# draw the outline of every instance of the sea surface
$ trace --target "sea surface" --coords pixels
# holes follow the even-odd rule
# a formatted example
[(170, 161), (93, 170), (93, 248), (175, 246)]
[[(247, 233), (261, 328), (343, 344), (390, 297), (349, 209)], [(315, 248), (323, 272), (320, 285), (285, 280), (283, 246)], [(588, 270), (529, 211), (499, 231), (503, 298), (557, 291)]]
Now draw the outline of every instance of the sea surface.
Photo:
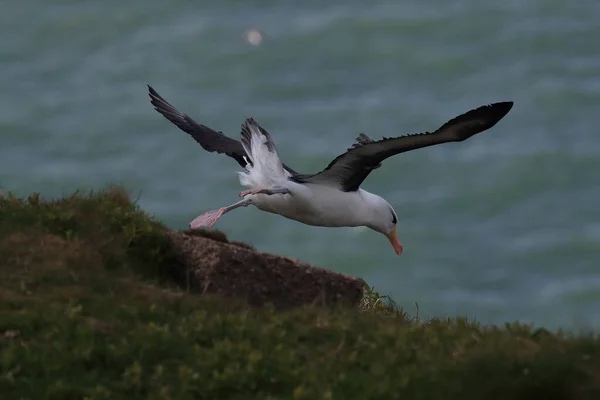
[(283, 161), (303, 173), (319, 171), (351, 144), (361, 131), (375, 138), (434, 130), (451, 118), (487, 103), (514, 100), (513, 110), (493, 128), (466, 141), (425, 148), (390, 158), (364, 182), (363, 188), (385, 197), (395, 208), (399, 216), (398, 235), (406, 251), (398, 258), (384, 236), (363, 228), (314, 228), (248, 207), (226, 215), (215, 225), (232, 239), (249, 242), (261, 250), (289, 256), (365, 279), (374, 289), (391, 296), (411, 314), (423, 317), (463, 315), (489, 324), (519, 321), (553, 329), (580, 330), (600, 327), (600, 8), (599, 0), (408, 1), (181, 1), (137, 0), (127, 1), (21, 0), (3, 8), (0, 17), (0, 187), (24, 196), (36, 191), (49, 198), (119, 182), (139, 197), (140, 206), (173, 228), (184, 228), (195, 215), (237, 201), (239, 165), (227, 156), (205, 152), (195, 141), (155, 112), (149, 102), (146, 84), (152, 85), (167, 100), (199, 122), (237, 138), (245, 117), (255, 117), (274, 137)]

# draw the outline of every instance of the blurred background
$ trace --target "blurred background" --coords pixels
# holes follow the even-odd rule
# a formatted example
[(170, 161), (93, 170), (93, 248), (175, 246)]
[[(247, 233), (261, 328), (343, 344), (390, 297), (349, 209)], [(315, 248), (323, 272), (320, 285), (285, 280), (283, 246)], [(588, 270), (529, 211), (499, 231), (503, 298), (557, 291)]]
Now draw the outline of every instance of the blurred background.
[(362, 187), (385, 197), (399, 213), (398, 235), (406, 250), (399, 258), (383, 236), (362, 228), (314, 228), (248, 207), (225, 216), (215, 225), (232, 239), (251, 243), (262, 251), (288, 256), (362, 278), (414, 314), (418, 302), (420, 317), (465, 315), (483, 322), (523, 321), (554, 328), (576, 330), (600, 327), (600, 75), (600, 3), (596, 0), (414, 1), (228, 1), (168, 2), (156, 0), (108, 1), (61, 1), (21, 0), (3, 8), (0, 18), (0, 186), (23, 196), (38, 190), (46, 198), (121, 183), (137, 196), (142, 207), (172, 228), (183, 229), (195, 215), (237, 201), (239, 165), (227, 156), (207, 153), (192, 139), (158, 114), (149, 103), (146, 84), (152, 85), (169, 102), (198, 121), (238, 139), (243, 118), (254, 116), (275, 138), (282, 159), (299, 172), (318, 172), (350, 145), (361, 131), (375, 138), (434, 130), (455, 116), (490, 102), (514, 100), (514, 109), (493, 128), (464, 142), (445, 144), (399, 155), (371, 174)]

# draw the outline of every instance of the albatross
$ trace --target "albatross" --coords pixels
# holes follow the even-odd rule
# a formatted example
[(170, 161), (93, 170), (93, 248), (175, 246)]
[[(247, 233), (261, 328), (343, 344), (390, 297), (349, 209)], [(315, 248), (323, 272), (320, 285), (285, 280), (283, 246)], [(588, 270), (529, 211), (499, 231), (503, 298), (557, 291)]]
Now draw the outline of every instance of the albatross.
[(171, 105), (148, 84), (150, 100), (156, 111), (193, 138), (207, 151), (226, 155), (234, 159), (244, 170), (238, 172), (239, 183), (249, 189), (238, 193), (242, 200), (228, 206), (206, 212), (193, 219), (188, 225), (192, 229), (212, 227), (221, 216), (235, 209), (252, 205), (263, 211), (277, 214), (308, 225), (327, 227), (350, 227), (365, 226), (387, 237), (397, 255), (402, 255), (403, 247), (397, 236), (398, 217), (394, 208), (383, 198), (359, 187), (372, 171), (380, 167), (385, 159), (398, 154), (417, 149), (448, 142), (461, 142), (496, 125), (513, 107), (513, 101), (492, 103), (471, 110), (448, 121), (435, 131), (412, 134), (375, 140), (363, 133), (359, 134), (354, 143), (342, 154), (338, 156), (321, 171), (313, 174), (301, 174), (284, 164), (280, 159), (272, 136), (253, 118), (247, 118), (241, 126), (241, 137), (238, 141), (197, 122)]

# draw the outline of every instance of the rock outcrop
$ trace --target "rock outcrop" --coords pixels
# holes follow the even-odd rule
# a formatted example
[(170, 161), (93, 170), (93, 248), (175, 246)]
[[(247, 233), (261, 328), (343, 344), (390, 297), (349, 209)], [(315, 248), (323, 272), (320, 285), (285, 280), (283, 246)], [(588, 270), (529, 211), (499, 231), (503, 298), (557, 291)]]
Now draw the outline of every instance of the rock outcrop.
[(364, 281), (359, 279), (318, 267), (289, 258), (256, 251), (249, 245), (228, 241), (224, 234), (217, 231), (167, 231), (178, 263), (177, 271), (173, 271), (182, 285), (190, 290), (205, 293), (213, 293), (245, 299), (249, 304), (258, 306), (270, 303), (278, 308), (284, 308), (309, 304), (333, 305), (340, 302), (352, 305), (358, 304), (362, 298)]

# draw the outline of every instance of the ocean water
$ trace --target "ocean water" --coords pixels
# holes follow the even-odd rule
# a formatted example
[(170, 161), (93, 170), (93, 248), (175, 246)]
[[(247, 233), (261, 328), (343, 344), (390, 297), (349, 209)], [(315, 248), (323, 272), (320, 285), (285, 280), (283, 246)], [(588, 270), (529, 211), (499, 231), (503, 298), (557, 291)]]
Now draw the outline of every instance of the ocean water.
[[(363, 131), (375, 138), (434, 130), (449, 119), (486, 103), (514, 100), (514, 109), (495, 127), (464, 142), (438, 145), (390, 158), (366, 180), (362, 188), (383, 195), (395, 208), (399, 217), (398, 234), (406, 249), (399, 258), (384, 237), (364, 228), (314, 228), (248, 207), (224, 216), (216, 225), (233, 239), (251, 243), (261, 250), (288, 256), (362, 278), (414, 314), (416, 302), (421, 317), (464, 315), (490, 324), (518, 320), (548, 327), (576, 330), (600, 327), (600, 51), (600, 4), (597, 0), (559, 1), (357, 1), (212, 1), (168, 3), (156, 0), (117, 2), (23, 0), (0, 12), (0, 186), (24, 196), (37, 190), (47, 197), (119, 183), (126, 185), (145, 209), (173, 228), (183, 228), (199, 213), (237, 201), (239, 165), (227, 156), (208, 153), (152, 109), (145, 84), (151, 84), (163, 97), (196, 120), (238, 139), (243, 119), (252, 116), (274, 135), (283, 162), (304, 173), (320, 171)], [(247, 41), (248, 30), (260, 30), (263, 40), (257, 45)]]

